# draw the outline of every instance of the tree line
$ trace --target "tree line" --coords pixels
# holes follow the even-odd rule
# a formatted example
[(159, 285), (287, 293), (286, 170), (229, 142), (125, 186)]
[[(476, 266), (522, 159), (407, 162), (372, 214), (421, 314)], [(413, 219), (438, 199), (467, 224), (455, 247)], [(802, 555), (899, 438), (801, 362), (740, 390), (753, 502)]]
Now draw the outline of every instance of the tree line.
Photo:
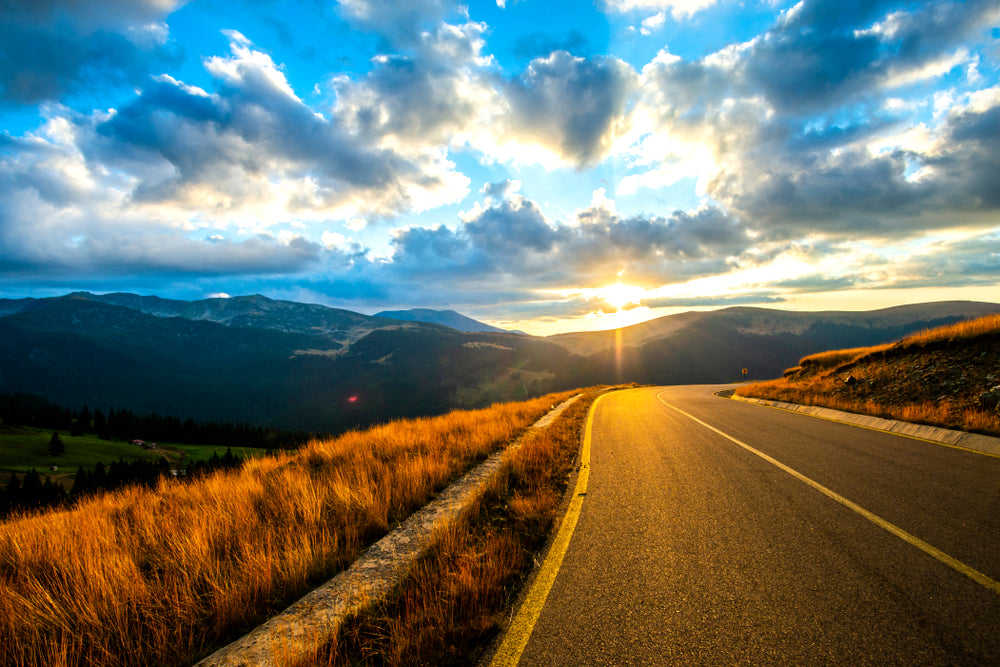
[(269, 449), (294, 449), (309, 440), (313, 435), (303, 431), (292, 431), (232, 422), (198, 422), (173, 416), (161, 416), (156, 414), (136, 415), (130, 410), (109, 408), (106, 412), (99, 409), (92, 411), (86, 405), (76, 411), (56, 405), (38, 396), (23, 394), (2, 394), (0, 398), (0, 423), (68, 431), (74, 436), (90, 434), (102, 439), (159, 441), (186, 444), (202, 444)]
[[(43, 479), (35, 469), (31, 469), (21, 477), (13, 473), (0, 493), (0, 519), (15, 512), (37, 510), (72, 505), (81, 499), (91, 495), (136, 485), (153, 488), (161, 478), (175, 474), (166, 458), (154, 460), (116, 460), (105, 466), (103, 462), (96, 463), (92, 468), (80, 467), (75, 475), (74, 483), (69, 492), (61, 485), (47, 476)], [(224, 456), (214, 453), (209, 459), (189, 462), (181, 474), (190, 480), (223, 469), (236, 469), (242, 465), (242, 460), (234, 454), (229, 447)], [(59, 437), (54, 433), (53, 440)]]

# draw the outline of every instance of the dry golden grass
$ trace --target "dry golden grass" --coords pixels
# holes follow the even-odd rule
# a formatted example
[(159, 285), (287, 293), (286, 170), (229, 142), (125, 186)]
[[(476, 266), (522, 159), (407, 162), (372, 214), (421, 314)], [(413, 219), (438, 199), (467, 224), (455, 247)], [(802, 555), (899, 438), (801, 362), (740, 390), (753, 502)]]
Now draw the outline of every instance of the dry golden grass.
[(884, 345), (844, 349), (817, 353), (802, 358), (799, 363), (801, 369), (810, 366), (822, 369), (831, 369), (853, 362), (861, 357), (890, 348), (891, 344)]
[(966, 340), (981, 336), (1000, 332), (1000, 314), (993, 314), (941, 327), (931, 329), (906, 337), (900, 343), (904, 345), (926, 345), (946, 341), (953, 341)]
[(303, 665), (374, 665), (400, 667), (411, 665), (460, 666), (476, 664), (484, 646), (503, 624), (517, 594), (518, 585), (527, 576), (553, 524), (580, 441), (581, 427), (597, 392), (588, 392), (544, 431), (528, 433), (519, 447), (506, 453), (503, 467), (484, 494), (463, 515), (460, 521), (440, 534), (438, 543), (415, 567), (392, 599), (345, 623), (338, 637)]
[[(813, 405), (905, 421), (1000, 435), (1000, 415), (980, 409), (975, 405), (976, 396), (990, 387), (989, 372), (996, 361), (996, 338), (1000, 333), (1000, 315), (991, 315), (921, 332), (890, 344), (825, 352), (804, 357), (798, 367), (788, 369), (780, 379), (738, 387), (736, 394), (800, 404)], [(844, 381), (847, 374), (854, 375), (857, 383), (848, 387)], [(937, 344), (948, 341), (947, 349)]]
[(404, 421), (311, 443), (299, 452), (248, 461), (245, 468), (186, 483), (164, 479), (155, 490), (129, 489), (85, 501), (74, 509), (15, 519), (0, 524), (0, 665), (166, 665), (190, 663), (353, 561), (362, 547), (380, 536), (476, 462), (509, 442), (568, 393), (521, 403), (497, 405), (487, 410), (455, 412), (441, 417)]

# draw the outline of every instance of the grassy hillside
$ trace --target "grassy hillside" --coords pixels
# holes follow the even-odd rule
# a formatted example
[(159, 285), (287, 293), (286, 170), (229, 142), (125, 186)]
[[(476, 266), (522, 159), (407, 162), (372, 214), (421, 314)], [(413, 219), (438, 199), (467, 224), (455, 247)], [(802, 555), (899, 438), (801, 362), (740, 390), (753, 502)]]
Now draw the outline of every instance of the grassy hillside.
[(944, 427), (1000, 435), (1000, 412), (989, 396), (1000, 394), (1000, 362), (1000, 315), (991, 315), (947, 326), (931, 329), (889, 344), (824, 352), (803, 357), (798, 366), (788, 369), (780, 379), (741, 387), (735, 392), (740, 395), (814, 405)]
[(295, 452), (253, 459), (238, 471), (219, 473), (184, 484), (165, 478), (153, 491), (134, 488), (85, 500), (73, 509), (8, 520), (0, 526), (0, 664), (51, 665), (188, 665), (354, 561), (360, 551), (430, 499), (432, 495), (490, 453), (509, 443), (567, 393), (475, 411), (458, 411), (439, 417), (397, 422), (312, 443)]

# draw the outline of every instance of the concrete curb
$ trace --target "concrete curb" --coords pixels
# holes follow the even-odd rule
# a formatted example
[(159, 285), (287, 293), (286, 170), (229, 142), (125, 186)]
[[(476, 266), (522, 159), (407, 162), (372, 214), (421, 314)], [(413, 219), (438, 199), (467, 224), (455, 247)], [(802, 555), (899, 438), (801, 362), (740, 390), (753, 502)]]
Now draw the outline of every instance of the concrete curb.
[(768, 406), (829, 420), (860, 426), (871, 429), (889, 432), (931, 442), (952, 446), (994, 456), (1000, 456), (1000, 438), (924, 425), (840, 411), (828, 408), (739, 396), (733, 393), (729, 398), (745, 402)]
[[(294, 664), (309, 658), (338, 632), (345, 619), (384, 598), (401, 583), (416, 560), (433, 546), (437, 534), (456, 520), (467, 506), (482, 493), (500, 468), (505, 453), (518, 446), (515, 444), (496, 453), (445, 490), (433, 501), (411, 516), (373, 546), (348, 569), (337, 575), (246, 635), (197, 663), (197, 667), (265, 667)], [(536, 422), (531, 428), (545, 428), (578, 398), (579, 394), (560, 404)]]

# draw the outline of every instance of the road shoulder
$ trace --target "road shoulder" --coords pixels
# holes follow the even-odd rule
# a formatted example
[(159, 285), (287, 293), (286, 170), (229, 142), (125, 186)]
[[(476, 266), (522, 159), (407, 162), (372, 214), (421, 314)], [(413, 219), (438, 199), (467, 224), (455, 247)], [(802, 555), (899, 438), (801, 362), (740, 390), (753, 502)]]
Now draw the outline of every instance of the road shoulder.
[(723, 397), (748, 403), (756, 404), (832, 421), (850, 424), (873, 430), (889, 432), (919, 440), (962, 449), (1000, 458), (1000, 438), (931, 426), (846, 412), (818, 406), (803, 405), (771, 400), (739, 396), (727, 391), (717, 394)]

